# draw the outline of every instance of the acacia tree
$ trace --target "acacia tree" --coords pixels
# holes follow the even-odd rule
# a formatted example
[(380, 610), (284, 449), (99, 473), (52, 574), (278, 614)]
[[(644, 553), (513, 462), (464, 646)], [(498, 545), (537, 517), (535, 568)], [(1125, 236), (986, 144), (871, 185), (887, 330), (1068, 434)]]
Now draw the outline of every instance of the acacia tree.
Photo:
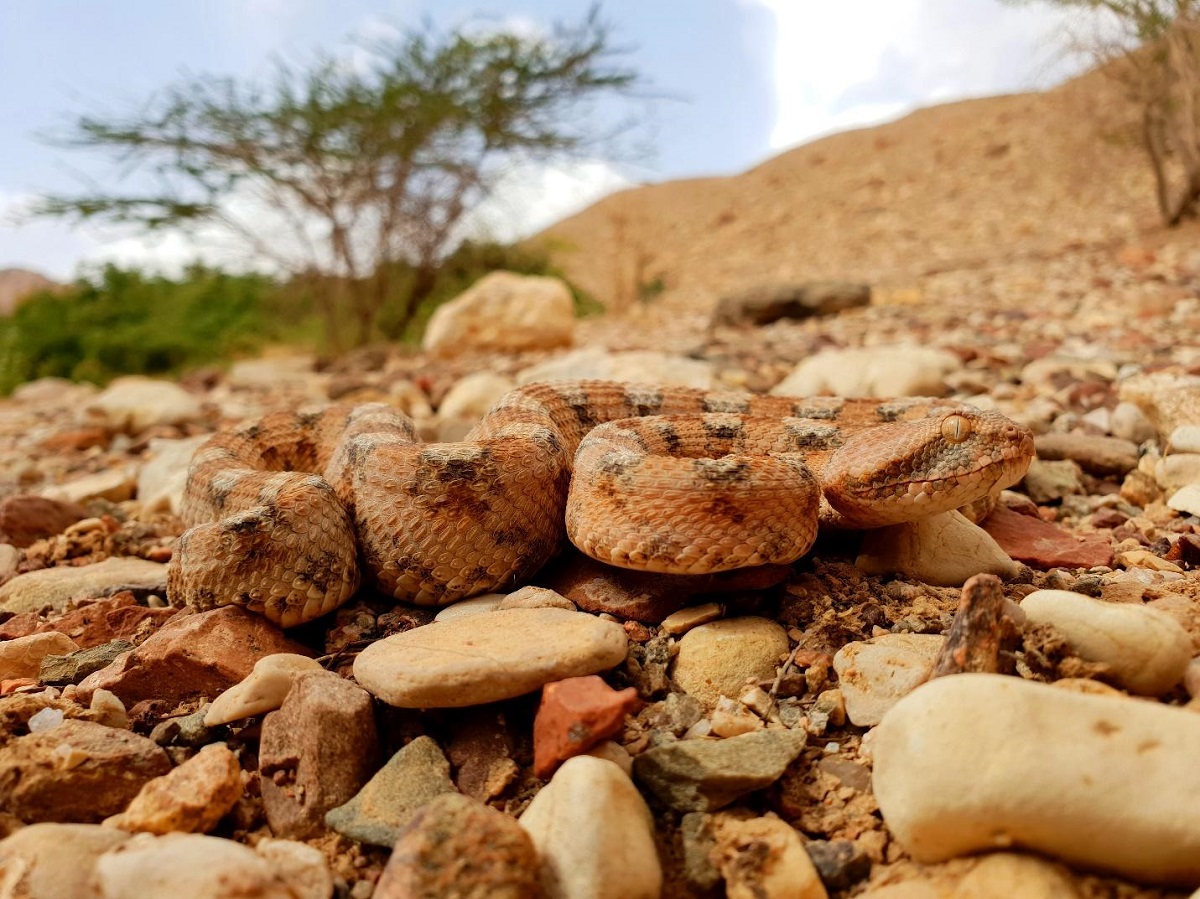
[[(602, 95), (631, 93), (639, 80), (635, 72), (618, 64), (608, 29), (595, 6), (578, 25), (559, 24), (539, 37), (465, 26), (442, 34), (428, 27), (358, 48), (366, 53), (356, 66), (326, 55), (305, 71), (277, 62), (273, 80), (264, 85), (216, 77), (188, 78), (150, 99), (140, 111), (125, 118), (81, 117), (57, 144), (112, 153), (138, 188), (43, 198), (35, 214), (130, 224), (149, 229), (215, 227), (235, 236), (252, 253), (317, 286), (315, 294), (331, 345), (370, 341), (378, 315), (389, 301), (402, 305), (388, 316), (402, 328), (434, 285), (439, 261), (455, 242), (464, 214), (485, 198), (504, 168), (514, 162), (580, 152), (602, 137), (579, 108)], [(412, 269), (402, 296), (397, 296), (397, 265)], [(346, 335), (341, 322), (349, 314), (354, 333)], [(261, 220), (264, 207), (272, 212), (269, 226)]]
[(1200, 0), (1009, 0), (1016, 3), (1040, 2), (1100, 14), (1087, 37), (1075, 37), (1075, 42), (1121, 84), (1140, 112), (1140, 138), (1154, 173), (1158, 203), (1163, 222), (1172, 227), (1200, 211), (1200, 5)]

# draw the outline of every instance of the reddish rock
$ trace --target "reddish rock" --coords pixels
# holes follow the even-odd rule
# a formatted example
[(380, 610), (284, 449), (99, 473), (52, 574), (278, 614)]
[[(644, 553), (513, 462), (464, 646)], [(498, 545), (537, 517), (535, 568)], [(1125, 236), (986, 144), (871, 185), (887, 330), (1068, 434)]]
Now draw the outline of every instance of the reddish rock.
[(399, 837), (373, 895), (374, 899), (467, 899), (484, 896), (500, 899), (537, 899), (542, 893), (538, 855), (531, 838), (515, 819), (461, 795), (449, 793), (430, 801), (415, 815)]
[(129, 707), (144, 700), (155, 700), (171, 705), (197, 696), (214, 697), (247, 677), (258, 660), (267, 655), (284, 652), (312, 655), (307, 648), (285, 637), (279, 627), (261, 617), (234, 605), (203, 612), (177, 614), (142, 644), (107, 667), (87, 677), (79, 685), (80, 700), (87, 702), (94, 690), (102, 688), (111, 691)]
[(1040, 569), (1059, 568), (1087, 568), (1110, 565), (1113, 557), (1111, 543), (1106, 537), (1078, 539), (1052, 524), (999, 506), (985, 521), (982, 526), (1012, 558)]
[(35, 612), (25, 612), (17, 614), (0, 624), (0, 640), (8, 640), (20, 638), (37, 632), (42, 624), (41, 616)]
[(101, 427), (86, 427), (62, 432), (52, 435), (41, 442), (41, 447), (49, 452), (79, 451), (95, 447), (104, 447), (108, 445), (110, 439), (107, 430)]
[(620, 691), (612, 689), (598, 675), (571, 678), (548, 684), (544, 688), (541, 702), (534, 722), (534, 772), (539, 777), (546, 778), (566, 759), (582, 754), (595, 745), (619, 732), (626, 717), (637, 705), (637, 691), (633, 686)]
[(67, 719), (53, 728), (13, 739), (0, 752), (0, 808), (28, 823), (49, 821), (83, 823), (94, 823), (123, 810), (147, 782), (168, 772), (171, 764), (166, 752), (150, 740), (131, 732), (77, 719)]
[(1115, 509), (1106, 507), (1102, 507), (1091, 515), (1090, 522), (1093, 527), (1099, 529), (1103, 528), (1108, 529), (1116, 528), (1127, 522), (1129, 517)]
[(133, 638), (142, 632), (143, 623), (149, 621), (152, 629), (180, 612), (175, 608), (151, 608), (139, 605), (131, 592), (123, 591), (110, 598), (88, 603), (41, 627), (41, 631), (54, 630), (68, 635), (82, 648), (89, 648), (111, 642), (118, 639), (133, 642)]
[(263, 803), (271, 829), (278, 837), (305, 838), (324, 831), (324, 813), (349, 801), (378, 769), (380, 752), (371, 696), (363, 689), (331, 672), (320, 671), (302, 675), (297, 679), (280, 709), (265, 716), (259, 750), (259, 769)]
[(451, 732), (445, 746), (446, 755), (455, 772), (454, 781), (460, 792), (474, 799), (485, 802), (501, 794), (519, 774), (519, 767), (514, 757), (517, 753), (517, 742), (520, 736), (504, 714), (490, 705), (466, 710), (450, 724)]
[(7, 542), (19, 548), (27, 547), (39, 539), (55, 535), (88, 516), (88, 511), (78, 504), (29, 494), (19, 494), (0, 501), (0, 542)]

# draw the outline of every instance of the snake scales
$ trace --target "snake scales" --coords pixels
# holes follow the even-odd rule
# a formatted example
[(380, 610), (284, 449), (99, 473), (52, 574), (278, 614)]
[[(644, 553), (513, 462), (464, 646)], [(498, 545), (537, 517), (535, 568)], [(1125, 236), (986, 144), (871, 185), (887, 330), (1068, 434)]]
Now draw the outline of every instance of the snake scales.
[(1033, 454), (1032, 435), (1002, 415), (947, 401), (775, 397), (582, 381), (532, 384), (504, 396), (461, 443), (422, 444), (407, 416), (385, 405), (335, 406), (313, 414), (282, 412), (213, 436), (194, 454), (182, 510), (189, 530), (181, 537), (168, 576), (171, 597), (202, 609), (236, 602), (288, 627), (315, 618), (345, 602), (360, 585), (360, 564), (383, 593), (418, 604), (441, 605), (528, 579), (560, 549), (565, 532), (583, 552), (613, 565), (669, 573), (708, 573), (770, 563), (791, 563), (810, 548), (820, 519), (851, 527), (879, 527), (961, 507), (1020, 480)]

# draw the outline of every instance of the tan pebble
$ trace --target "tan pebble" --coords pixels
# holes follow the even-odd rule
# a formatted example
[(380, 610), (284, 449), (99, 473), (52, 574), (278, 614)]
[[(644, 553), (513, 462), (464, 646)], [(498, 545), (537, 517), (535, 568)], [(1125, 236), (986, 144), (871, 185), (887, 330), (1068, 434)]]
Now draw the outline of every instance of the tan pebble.
[(716, 843), (715, 852), (721, 872), (725, 880), (727, 899), (828, 899), (828, 894), (814, 865), (804, 847), (804, 840), (796, 829), (772, 813), (757, 817), (744, 812), (719, 812), (712, 815), (711, 824)]
[(1086, 660), (1107, 665), (1118, 683), (1134, 692), (1157, 696), (1178, 685), (1193, 654), (1192, 641), (1187, 632), (1172, 616), (1142, 605), (1109, 603), (1069, 591), (1041, 590), (1027, 595), (1020, 604), (1031, 624), (1049, 624), (1062, 634), (1073, 652)]
[(612, 762), (618, 766), (628, 776), (632, 776), (632, 756), (623, 746), (610, 740), (606, 740), (597, 745), (584, 754), (596, 758)]
[(1171, 495), (1167, 502), (1168, 507), (1187, 515), (1200, 516), (1200, 484), (1190, 484), (1181, 488)]
[(65, 634), (55, 631), (30, 634), (30, 635), (0, 642), (0, 680), (38, 677), (42, 660), (49, 655), (64, 655), (77, 651), (80, 647)]
[(433, 619), (437, 622), (447, 622), (477, 614), (494, 611), (499, 604), (504, 600), (506, 594), (494, 593), (488, 593), (457, 602), (442, 608)]
[(1119, 552), (1114, 559), (1114, 564), (1118, 565), (1127, 569), (1142, 568), (1157, 571), (1166, 571), (1178, 573), (1182, 573), (1183, 569), (1177, 565), (1147, 550), (1137, 548)]
[(652, 816), (643, 798), (626, 774), (611, 762), (584, 755), (568, 759), (530, 803), (518, 821), (530, 835), (542, 860), (542, 881), (548, 899), (658, 899), (662, 885), (662, 870), (655, 847)]
[(89, 705), (91, 711), (99, 713), (99, 723), (116, 728), (128, 728), (128, 716), (124, 703), (113, 693), (104, 689), (98, 689), (93, 692)]
[(330, 899), (334, 893), (335, 883), (324, 853), (314, 847), (298, 841), (282, 839), (263, 838), (254, 845), (254, 851), (267, 862), (294, 892), (296, 899)]
[(901, 700), (875, 729), (873, 790), (887, 826), (902, 848), (920, 863), (932, 863), (975, 852), (1018, 845), (1063, 861), (1152, 883), (1184, 885), (1200, 882), (1200, 749), (1200, 715), (1156, 703), (1081, 694), (997, 674), (961, 674), (935, 679)]
[(353, 671), (358, 682), (375, 696), (392, 705), (407, 708), (461, 707), (492, 702), (525, 694), (553, 681), (606, 671), (625, 661), (628, 639), (622, 626), (588, 614), (553, 608), (503, 610), (449, 621), (436, 622), (381, 640), (367, 647), (355, 660)]
[(211, 744), (167, 774), (147, 782), (123, 813), (108, 818), (103, 824), (131, 832), (162, 834), (177, 832), (205, 833), (213, 829), (224, 815), (233, 808), (243, 791), (242, 771), (236, 756), (223, 744)]
[(505, 596), (503, 600), (494, 607), (496, 611), (515, 608), (559, 608), (571, 611), (578, 611), (575, 603), (555, 591), (544, 588), (532, 586), (527, 586)]
[(0, 895), (11, 899), (103, 899), (92, 880), (92, 872), (96, 859), (103, 853), (128, 839), (128, 834), (93, 824), (36, 823), (21, 828), (0, 842)]
[(763, 729), (764, 725), (763, 720), (736, 701), (726, 697), (722, 697), (717, 700), (716, 706), (710, 718), (711, 722), (711, 732), (720, 737), (731, 737)]
[(708, 603), (697, 606), (686, 607), (664, 618), (660, 625), (666, 633), (677, 636), (685, 633), (693, 628), (719, 619), (723, 613), (720, 605), (716, 603)]
[(998, 852), (982, 857), (961, 880), (954, 894), (954, 899), (1062, 899), (1078, 899), (1079, 893), (1071, 877), (1061, 866), (1035, 856), (1011, 852)]
[(903, 573), (923, 582), (939, 586), (960, 586), (969, 578), (980, 573), (990, 573), (1005, 578), (1014, 576), (1020, 568), (988, 533), (957, 511), (951, 511), (909, 523), (866, 531), (855, 566), (868, 574)]
[(774, 678), (777, 666), (786, 658), (789, 648), (787, 633), (779, 624), (764, 618), (748, 616), (712, 622), (690, 629), (679, 642), (678, 650), (671, 676), (684, 691), (712, 707), (721, 696), (735, 697), (745, 690), (747, 683)]
[(306, 672), (322, 670), (320, 664), (312, 658), (292, 653), (277, 653), (260, 658), (255, 664), (250, 675), (242, 681), (220, 694), (213, 702), (205, 714), (204, 723), (206, 727), (213, 727), (278, 709), (298, 676)]
[(884, 634), (869, 641), (848, 643), (834, 655), (833, 666), (838, 675), (846, 716), (857, 726), (872, 726), (878, 724), (888, 710), (905, 695), (927, 680), (937, 656), (946, 639), (939, 635), (909, 634)]

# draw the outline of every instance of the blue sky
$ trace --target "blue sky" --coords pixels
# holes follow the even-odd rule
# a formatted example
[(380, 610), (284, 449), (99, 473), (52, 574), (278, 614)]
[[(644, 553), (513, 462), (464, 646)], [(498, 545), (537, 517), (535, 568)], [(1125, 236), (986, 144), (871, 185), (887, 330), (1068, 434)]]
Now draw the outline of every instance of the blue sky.
[[(644, 74), (656, 92), (670, 97), (632, 109), (647, 122), (643, 137), (655, 150), (632, 165), (566, 163), (556, 170), (524, 173), (494, 221), (521, 221), (518, 231), (538, 227), (614, 188), (632, 182), (739, 172), (792, 145), (844, 127), (885, 119), (930, 102), (1050, 85), (1072, 69), (1056, 51), (1057, 16), (1045, 9), (1005, 7), (995, 0), (620, 0), (606, 0), (602, 13), (615, 27), (615, 44), (631, 49), (625, 61)], [(185, 74), (266, 75), (275, 56), (301, 62), (317, 52), (351, 53), (353, 37), (420, 24), (426, 16), (443, 27), (480, 17), (499, 26), (539, 30), (553, 20), (579, 21), (591, 0), (493, 0), (489, 3), (419, 0), (218, 0), (188, 3), (159, 0), (37, 0), (0, 5), (0, 217), (43, 191), (75, 189), (82, 173), (103, 179), (113, 169), (83, 154), (45, 146), (36, 136), (61, 128), (81, 113), (127, 112), (155, 90)], [(15, 227), (0, 220), (0, 267), (18, 265), (69, 278), (81, 262), (103, 260), (175, 264), (195, 249), (181, 238), (153, 244), (127, 234), (44, 223)]]

